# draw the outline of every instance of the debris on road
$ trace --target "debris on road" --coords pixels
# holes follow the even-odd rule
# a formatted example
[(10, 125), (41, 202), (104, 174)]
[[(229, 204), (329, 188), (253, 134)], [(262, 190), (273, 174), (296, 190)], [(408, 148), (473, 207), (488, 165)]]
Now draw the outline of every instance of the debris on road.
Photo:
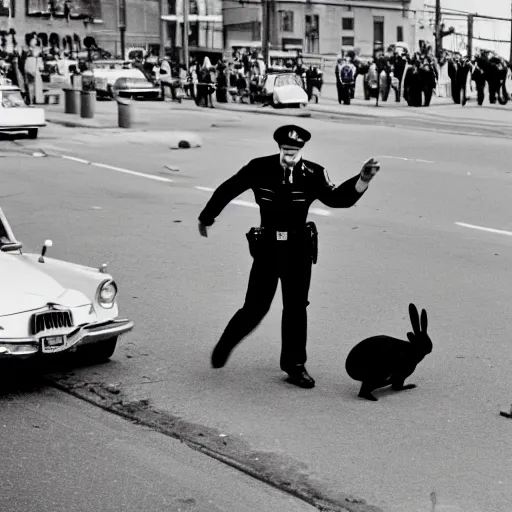
[(512, 419), (512, 405), (508, 408), (502, 408), (500, 411), (500, 415), (507, 418)]

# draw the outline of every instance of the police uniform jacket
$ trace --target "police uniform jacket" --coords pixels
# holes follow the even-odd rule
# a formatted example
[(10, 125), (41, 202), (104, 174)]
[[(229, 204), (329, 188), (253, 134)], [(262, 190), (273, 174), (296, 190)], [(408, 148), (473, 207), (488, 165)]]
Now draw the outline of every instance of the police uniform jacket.
[(211, 226), (217, 217), (228, 203), (247, 190), (252, 189), (256, 201), (260, 208), (261, 226), (280, 231), (287, 231), (304, 228), (310, 205), (317, 199), (327, 206), (335, 208), (347, 208), (353, 206), (363, 194), (358, 192), (355, 187), (359, 178), (359, 174), (336, 186), (331, 182), (325, 169), (321, 165), (302, 159), (293, 169), (291, 184), (286, 178), (285, 171), (280, 163), (280, 155), (276, 154), (259, 158), (253, 159), (236, 174), (227, 180), (218, 187), (199, 216), (199, 221), (206, 226)]

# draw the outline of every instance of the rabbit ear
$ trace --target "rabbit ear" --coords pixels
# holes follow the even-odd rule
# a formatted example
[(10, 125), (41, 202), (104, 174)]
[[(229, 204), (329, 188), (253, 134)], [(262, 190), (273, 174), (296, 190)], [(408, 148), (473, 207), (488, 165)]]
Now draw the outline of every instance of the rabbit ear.
[(421, 329), (423, 333), (426, 333), (428, 324), (427, 313), (425, 309), (423, 309), (421, 313)]
[(416, 337), (412, 332), (408, 332), (407, 335), (408, 340), (412, 343), (415, 343), (416, 339)]
[(413, 330), (416, 335), (420, 334), (421, 330), (420, 329), (420, 324), (418, 311), (415, 305), (411, 303), (409, 306), (409, 311), (411, 322), (413, 329)]

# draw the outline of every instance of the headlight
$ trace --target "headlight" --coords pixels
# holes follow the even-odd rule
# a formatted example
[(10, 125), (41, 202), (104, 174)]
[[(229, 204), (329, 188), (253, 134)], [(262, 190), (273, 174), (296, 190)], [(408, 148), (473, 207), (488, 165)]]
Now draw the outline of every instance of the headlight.
[(118, 292), (117, 286), (113, 280), (107, 280), (99, 286), (97, 295), (99, 304), (105, 308), (112, 308)]

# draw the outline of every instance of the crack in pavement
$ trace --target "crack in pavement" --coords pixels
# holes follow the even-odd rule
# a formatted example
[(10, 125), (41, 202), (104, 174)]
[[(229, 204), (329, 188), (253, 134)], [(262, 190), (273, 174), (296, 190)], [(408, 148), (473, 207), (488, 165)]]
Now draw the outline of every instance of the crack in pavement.
[(85, 381), (70, 374), (62, 374), (56, 377), (45, 376), (45, 380), (48, 385), (138, 424), (148, 427), (165, 435), (178, 439), (191, 448), (226, 464), (256, 479), (291, 495), (315, 507), (322, 512), (384, 512), (381, 508), (368, 504), (364, 500), (342, 492), (334, 497), (322, 483), (308, 474), (308, 468), (305, 464), (284, 455), (253, 450), (247, 442), (235, 436), (224, 434), (213, 428), (195, 424), (177, 416), (153, 408), (149, 399), (129, 400), (123, 392), (119, 384), (94, 383)]

